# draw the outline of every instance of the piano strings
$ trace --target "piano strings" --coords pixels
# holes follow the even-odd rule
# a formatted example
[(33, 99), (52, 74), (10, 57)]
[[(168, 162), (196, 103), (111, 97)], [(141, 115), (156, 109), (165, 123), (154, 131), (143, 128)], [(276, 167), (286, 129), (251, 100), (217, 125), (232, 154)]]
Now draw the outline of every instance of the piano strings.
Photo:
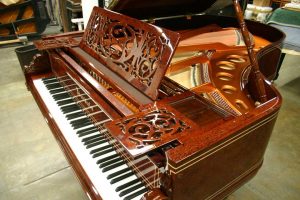
[[(98, 108), (102, 112), (104, 112), (96, 102), (88, 96), (84, 90), (80, 87), (78, 82), (68, 75), (57, 77), (59, 81), (63, 86), (67, 92), (71, 93), (75, 91), (75, 95), (70, 95), (73, 99), (81, 108), (89, 118), (99, 131), (104, 134), (109, 142), (120, 155), (127, 161), (127, 165), (135, 171), (137, 176), (143, 180), (146, 184), (148, 188), (154, 188), (159, 186), (160, 171), (151, 160), (146, 155), (141, 158), (136, 160), (132, 160), (132, 158), (126, 153), (124, 148), (111, 136), (103, 125), (106, 122), (111, 121), (111, 118), (104, 120), (99, 121), (95, 115), (100, 113), (100, 111), (93, 112), (94, 108)], [(74, 89), (73, 86), (77, 86)], [(147, 167), (150, 163), (150, 165), (147, 169)], [(139, 164), (139, 163), (140, 161), (143, 161)]]

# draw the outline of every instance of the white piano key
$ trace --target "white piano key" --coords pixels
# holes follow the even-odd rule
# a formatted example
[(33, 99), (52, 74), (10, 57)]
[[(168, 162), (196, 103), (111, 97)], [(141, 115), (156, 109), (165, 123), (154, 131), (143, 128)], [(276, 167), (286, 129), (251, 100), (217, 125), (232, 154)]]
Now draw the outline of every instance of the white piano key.
[[(104, 142), (104, 143), (98, 145), (90, 148), (85, 150), (89, 152), (90, 152), (101, 147), (103, 147), (107, 145), (109, 145), (109, 143), (108, 142)], [(101, 156), (97, 157), (97, 160), (99, 157)], [(111, 151), (114, 152), (116, 151)]]
[[(92, 134), (89, 134), (83, 137), (78, 137), (76, 133), (77, 131), (82, 130), (89, 127), (93, 127), (93, 125), (89, 125), (84, 127), (81, 127), (75, 130), (71, 126), (69, 122), (65, 117), (47, 89), (44, 84), (41, 80), (35, 80), (34, 84), (42, 98), (45, 104), (50, 112), (50, 117), (52, 117), (60, 129), (66, 140), (70, 146), (74, 153), (78, 159), (82, 167), (87, 174), (94, 186), (95, 192), (99, 193), (103, 200), (112, 200), (110, 199), (119, 200), (123, 199), (127, 196), (135, 192), (135, 191), (129, 194), (122, 197), (118, 195), (121, 191), (117, 192), (115, 190), (118, 186), (137, 178), (137, 176), (133, 175), (114, 184), (110, 184), (110, 180), (106, 178), (108, 175), (117, 171), (129, 167), (125, 164), (103, 173), (102, 171), (96, 163), (97, 161), (101, 159), (117, 153), (116, 151), (113, 151), (93, 159), (90, 151), (94, 149), (108, 145), (110, 143), (106, 142), (95, 146), (87, 150), (84, 145), (81, 141), (84, 138), (94, 135), (99, 134), (99, 131)], [(137, 197), (133, 199), (135, 200), (142, 199), (140, 198), (144, 195), (142, 194)], [(109, 119), (105, 119), (102, 123), (109, 121)], [(104, 132), (104, 130), (100, 132)]]
[[(102, 173), (106, 175), (106, 177), (110, 174), (121, 170), (128, 167), (126, 164), (124, 164), (108, 171)], [(101, 170), (103, 169), (102, 167)]]
[(91, 136), (101, 135), (101, 133), (97, 130), (95, 130), (95, 131), (87, 135), (85, 135), (81, 137), (80, 136), (81, 140), (82, 140), (86, 138), (93, 137)]

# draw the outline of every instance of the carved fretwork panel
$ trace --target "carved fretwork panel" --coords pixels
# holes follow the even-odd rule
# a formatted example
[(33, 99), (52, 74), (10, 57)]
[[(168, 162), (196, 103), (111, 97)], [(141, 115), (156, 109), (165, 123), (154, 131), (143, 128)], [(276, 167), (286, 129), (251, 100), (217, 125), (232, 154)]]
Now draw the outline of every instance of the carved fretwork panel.
[(111, 134), (123, 145), (132, 156), (138, 156), (146, 153), (155, 149), (171, 143), (175, 141), (176, 145), (180, 143), (180, 138), (188, 135), (195, 127), (194, 123), (169, 106), (165, 105), (159, 105), (159, 106), (155, 104), (151, 107), (145, 111), (134, 115), (117, 120), (111, 122), (106, 125)]
[(126, 16), (95, 7), (92, 13), (87, 27), (81, 42), (79, 46), (98, 60), (127, 80), (154, 100), (157, 96), (157, 89), (163, 76), (168, 66), (179, 39), (179, 34), (157, 27)]
[(67, 47), (72, 47), (77, 46), (79, 45), (79, 41), (71, 37), (57, 37), (59, 38), (49, 39), (39, 40), (34, 42), (35, 46), (40, 50), (46, 50), (58, 48)]

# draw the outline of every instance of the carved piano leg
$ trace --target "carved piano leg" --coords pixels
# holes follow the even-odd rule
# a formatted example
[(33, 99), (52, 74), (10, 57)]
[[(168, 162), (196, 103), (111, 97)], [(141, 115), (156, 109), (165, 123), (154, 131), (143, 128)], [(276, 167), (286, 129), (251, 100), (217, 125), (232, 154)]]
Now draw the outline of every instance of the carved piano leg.
[(51, 71), (51, 67), (48, 54), (44, 53), (39, 53), (35, 55), (29, 65), (25, 65), (24, 68), (24, 74), (25, 76), (27, 89), (30, 90), (29, 84), (30, 78), (33, 75), (44, 74)]

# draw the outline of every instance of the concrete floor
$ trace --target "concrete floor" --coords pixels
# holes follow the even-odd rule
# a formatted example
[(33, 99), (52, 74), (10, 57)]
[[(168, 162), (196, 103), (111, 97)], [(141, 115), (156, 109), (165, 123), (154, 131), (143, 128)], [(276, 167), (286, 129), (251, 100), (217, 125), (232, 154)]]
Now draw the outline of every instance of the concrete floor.
[[(47, 199), (56, 200), (70, 199), (75, 200), (80, 200), (87, 199), (57, 144), (41, 114), (30, 92), (27, 91), (24, 82), (24, 78), (14, 51), (15, 47), (8, 48), (0, 48), (0, 142), (0, 199), (17, 200), (17, 199), (28, 200), (43, 200)], [(265, 157), (265, 161), (263, 166), (255, 178), (227, 198), (230, 200), (240, 199), (247, 200), (267, 200), (300, 199), (300, 98), (300, 57), (287, 55), (283, 64), (279, 79), (275, 82), (283, 97), (284, 101), (272, 136)]]

